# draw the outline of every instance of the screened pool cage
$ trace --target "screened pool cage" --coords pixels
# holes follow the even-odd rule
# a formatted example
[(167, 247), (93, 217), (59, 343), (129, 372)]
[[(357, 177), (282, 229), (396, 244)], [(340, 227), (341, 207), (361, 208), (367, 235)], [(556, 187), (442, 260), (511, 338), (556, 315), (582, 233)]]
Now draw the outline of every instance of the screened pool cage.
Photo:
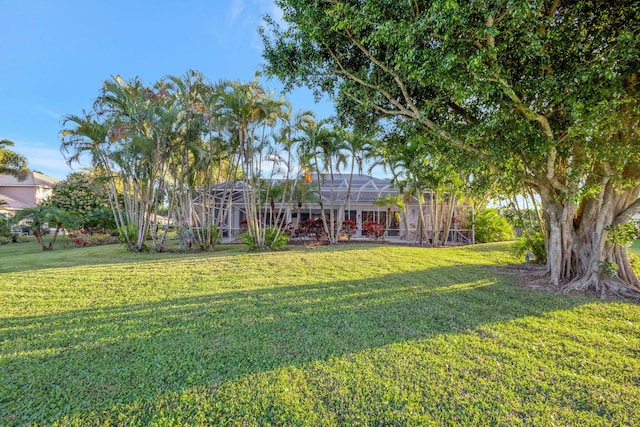
[[(417, 197), (404, 195), (392, 185), (391, 180), (356, 174), (351, 178), (345, 174), (336, 174), (333, 179), (324, 175), (319, 186), (316, 179), (306, 185), (305, 191), (286, 194), (282, 197), (268, 198), (263, 194), (264, 203), (259, 211), (258, 221), (265, 227), (275, 224), (282, 224), (292, 231), (307, 219), (321, 219), (321, 204), (328, 219), (332, 209), (337, 223), (347, 220), (355, 222), (356, 228), (350, 238), (355, 239), (367, 239), (362, 225), (372, 221), (385, 225), (386, 231), (384, 236), (385, 240), (431, 245), (436, 233), (440, 233), (438, 239), (443, 242), (443, 233), (447, 233), (446, 245), (461, 245), (474, 243), (472, 222), (474, 209), (469, 204), (446, 198), (434, 206), (431, 191), (425, 192), (422, 207), (422, 221)], [(197, 227), (200, 218), (210, 214), (217, 218), (218, 227), (225, 241), (235, 241), (246, 229), (247, 217), (245, 207), (245, 196), (247, 192), (242, 181), (220, 183), (206, 193), (201, 192), (194, 201), (194, 216), (190, 225)], [(404, 208), (382, 202), (398, 196), (402, 197)]]

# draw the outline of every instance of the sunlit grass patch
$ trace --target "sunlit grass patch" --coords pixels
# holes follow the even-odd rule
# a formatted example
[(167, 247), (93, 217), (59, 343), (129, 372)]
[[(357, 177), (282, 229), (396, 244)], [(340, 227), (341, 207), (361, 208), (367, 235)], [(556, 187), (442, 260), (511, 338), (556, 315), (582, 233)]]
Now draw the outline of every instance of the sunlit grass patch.
[(563, 296), (521, 288), (493, 267), (514, 262), (506, 244), (437, 250), (379, 245), (350, 245), (254, 254), (232, 246), (207, 254), (130, 254), (116, 247), (91, 248), (95, 262), (89, 262), (83, 249), (20, 255), (28, 259), (6, 266), (0, 276), (0, 416), (1, 424), (120, 425), (124, 424), (189, 425), (357, 425), (390, 424), (402, 425), (483, 424), (523, 425), (630, 424), (640, 417), (636, 396), (640, 390), (640, 310), (637, 305), (573, 296)]

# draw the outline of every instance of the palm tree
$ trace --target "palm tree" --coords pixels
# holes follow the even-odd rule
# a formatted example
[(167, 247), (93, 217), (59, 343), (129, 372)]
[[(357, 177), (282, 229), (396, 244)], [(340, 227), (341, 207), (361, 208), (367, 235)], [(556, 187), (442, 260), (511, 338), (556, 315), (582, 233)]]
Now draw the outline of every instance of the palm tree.
[[(299, 225), (300, 209), (302, 205), (302, 200), (307, 200), (309, 196), (308, 185), (304, 185), (299, 174), (300, 172), (305, 173), (304, 167), (295, 171), (294, 164), (297, 144), (299, 144), (298, 136), (303, 126), (313, 121), (313, 113), (308, 110), (301, 110), (294, 114), (289, 110), (284, 109), (278, 129), (270, 137), (272, 143), (263, 153), (261, 157), (267, 159), (268, 163), (262, 165), (259, 169), (266, 173), (265, 200), (268, 200), (272, 210), (273, 225), (279, 229), (284, 228), (287, 217), (286, 212), (287, 206), (292, 206), (296, 201), (298, 205), (298, 214), (295, 226)], [(276, 213), (275, 205), (276, 198), (280, 203)]]
[[(168, 158), (174, 147), (174, 125), (179, 111), (167, 96), (167, 86), (161, 80), (153, 87), (144, 86), (137, 78), (127, 82), (117, 76), (105, 83), (101, 94), (94, 104), (95, 114), (85, 114), (85, 117), (67, 116), (64, 121), (65, 126), (71, 122), (72, 127), (62, 130), (63, 151), (69, 152), (68, 162), (76, 161), (83, 152), (89, 152), (95, 165), (106, 172), (111, 203), (120, 228), (134, 230), (134, 234), (124, 233), (129, 248), (134, 251), (142, 251), (147, 233), (152, 235), (152, 251), (158, 250), (160, 245), (155, 230), (151, 226), (166, 188), (166, 178), (168, 171)], [(120, 199), (115, 185), (121, 186)]]
[[(419, 145), (403, 139), (391, 139), (384, 145), (380, 144), (374, 147), (372, 156), (378, 159), (373, 163), (372, 168), (379, 164), (386, 170), (390, 171), (392, 175), (392, 182), (405, 196), (407, 202), (414, 196), (418, 203), (418, 217), (417, 232), (414, 238), (417, 243), (422, 244), (426, 227), (426, 223), (424, 213), (424, 195), (427, 190), (426, 184), (421, 174), (422, 166), (422, 158), (423, 154)], [(408, 227), (405, 214), (405, 227), (408, 236)]]
[(126, 215), (120, 202), (122, 191), (117, 166), (113, 161), (111, 154), (114, 149), (115, 141), (111, 136), (110, 124), (106, 119), (98, 120), (96, 115), (85, 112), (81, 115), (68, 115), (64, 117), (63, 122), (64, 129), (60, 132), (62, 139), (61, 151), (69, 165), (81, 162), (84, 157), (88, 156), (97, 181), (104, 183), (109, 204), (112, 209), (117, 228), (122, 229), (126, 226)]
[(387, 237), (390, 224), (390, 219), (393, 207), (399, 210), (404, 213), (406, 209), (402, 195), (385, 195), (383, 196), (379, 196), (373, 203), (377, 206), (385, 207), (387, 210), (385, 224), (385, 232), (384, 236)]
[(402, 148), (398, 148), (395, 155), (396, 167), (400, 167), (401, 171), (396, 180), (396, 184), (403, 188), (411, 189), (418, 199), (422, 216), (421, 225), (425, 225), (422, 206), (424, 202), (423, 195), (428, 192), (429, 196), (429, 202), (428, 207), (431, 219), (429, 241), (433, 247), (444, 245), (447, 241), (452, 218), (456, 207), (458, 194), (462, 186), (460, 174), (452, 160), (442, 153), (427, 151), (426, 147), (412, 140)]
[[(204, 250), (213, 249), (220, 235), (219, 231), (226, 217), (225, 198), (221, 200), (209, 197), (212, 187), (221, 181), (228, 156), (225, 150), (227, 146), (216, 134), (218, 127), (215, 121), (215, 112), (218, 93), (213, 85), (207, 82), (201, 74), (195, 71), (189, 71), (183, 76), (168, 76), (166, 90), (167, 96), (178, 111), (174, 124), (173, 149), (168, 159), (169, 167), (167, 197), (170, 217), (174, 216), (180, 220), (179, 225), (183, 231), (180, 236), (185, 236), (190, 240), (196, 240), (199, 248)], [(200, 199), (199, 207), (194, 204), (194, 199)]]
[(341, 130), (344, 139), (346, 143), (346, 149), (348, 156), (350, 166), (348, 182), (344, 200), (339, 212), (339, 216), (337, 224), (341, 224), (344, 219), (344, 213), (350, 200), (353, 176), (357, 168), (358, 173), (362, 173), (363, 163), (368, 158), (370, 150), (372, 149), (371, 139), (362, 133), (359, 132), (353, 133)]
[[(71, 214), (54, 206), (42, 205), (36, 205), (38, 206), (23, 209), (17, 212), (12, 221), (19, 222), (25, 219), (28, 224), (33, 230), (34, 235), (40, 246), (42, 251), (52, 250), (58, 235), (64, 224), (70, 220)], [(45, 227), (49, 227), (51, 223), (56, 223), (54, 234), (48, 244), (45, 244), (43, 237), (48, 231)]]
[(292, 200), (295, 201), (297, 213), (295, 227), (299, 227), (302, 208), (305, 203), (312, 202), (317, 202), (319, 198), (319, 194), (317, 190), (309, 180), (304, 177), (308, 173), (303, 170), (303, 175), (294, 182), (291, 194), (292, 194)]
[[(306, 162), (306, 166), (315, 171), (319, 189), (326, 188), (327, 180), (329, 185), (329, 192), (320, 190), (319, 202), (323, 224), (330, 243), (333, 244), (337, 243), (339, 234), (336, 225), (335, 206), (335, 178), (341, 167), (347, 163), (349, 147), (343, 131), (330, 127), (331, 120), (323, 119), (318, 122), (310, 121), (302, 125), (299, 140), (299, 158)], [(329, 200), (329, 218), (326, 217), (324, 198)]]
[(241, 162), (241, 175), (247, 220), (248, 233), (253, 246), (257, 249), (266, 249), (265, 232), (261, 225), (261, 208), (266, 202), (260, 195), (259, 187), (262, 180), (260, 166), (263, 159), (261, 155), (262, 151), (267, 148), (266, 130), (273, 127), (276, 123), (286, 115), (286, 102), (281, 99), (273, 99), (272, 95), (267, 93), (256, 79), (252, 83), (225, 82), (218, 98), (219, 103), (217, 113), (219, 118), (235, 135), (234, 141), (238, 144)]

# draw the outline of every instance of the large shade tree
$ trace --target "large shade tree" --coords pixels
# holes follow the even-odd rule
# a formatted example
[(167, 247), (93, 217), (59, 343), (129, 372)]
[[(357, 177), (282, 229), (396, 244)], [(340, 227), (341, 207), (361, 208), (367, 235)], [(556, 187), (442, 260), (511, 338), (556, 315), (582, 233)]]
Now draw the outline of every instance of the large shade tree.
[[(43, 205), (56, 207), (61, 210), (69, 213), (69, 221), (67, 225), (74, 228), (95, 229), (108, 229), (113, 227), (115, 223), (102, 183), (90, 173), (84, 172), (77, 172), (69, 174), (65, 179), (54, 186), (52, 194)], [(75, 217), (75, 221), (70, 220)]]
[(631, 268), (624, 247), (609, 237), (615, 228), (627, 223), (640, 208), (640, 157), (638, 79), (640, 64), (640, 9), (635, 1), (496, 0), (491, 2), (351, 0), (320, 1), (276, 0), (288, 25), (283, 30), (268, 16), (264, 30), (266, 73), (280, 77), (288, 87), (303, 85), (334, 95), (341, 114), (362, 123), (380, 123), (390, 128), (403, 121), (412, 121), (437, 138), (441, 144), (456, 148), (510, 181), (533, 189), (542, 201), (546, 226), (547, 263), (551, 282), (568, 290), (592, 289), (638, 296), (640, 285)]

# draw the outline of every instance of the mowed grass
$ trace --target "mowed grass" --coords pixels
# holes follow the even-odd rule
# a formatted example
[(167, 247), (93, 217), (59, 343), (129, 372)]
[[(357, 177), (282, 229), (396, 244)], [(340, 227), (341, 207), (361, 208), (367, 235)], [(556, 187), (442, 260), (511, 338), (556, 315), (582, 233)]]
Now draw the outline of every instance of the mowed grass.
[(640, 239), (636, 239), (629, 248), (628, 251), (629, 252), (638, 255), (640, 255)]
[(27, 244), (0, 246), (0, 425), (309, 425), (638, 425), (640, 414), (640, 306), (629, 303), (597, 300), (586, 296), (562, 296), (517, 286), (515, 278), (498, 267), (514, 262), (505, 243), (462, 248), (434, 249), (362, 244), (255, 254), (233, 245), (208, 254), (132, 254), (117, 246), (59, 250), (41, 254)]

